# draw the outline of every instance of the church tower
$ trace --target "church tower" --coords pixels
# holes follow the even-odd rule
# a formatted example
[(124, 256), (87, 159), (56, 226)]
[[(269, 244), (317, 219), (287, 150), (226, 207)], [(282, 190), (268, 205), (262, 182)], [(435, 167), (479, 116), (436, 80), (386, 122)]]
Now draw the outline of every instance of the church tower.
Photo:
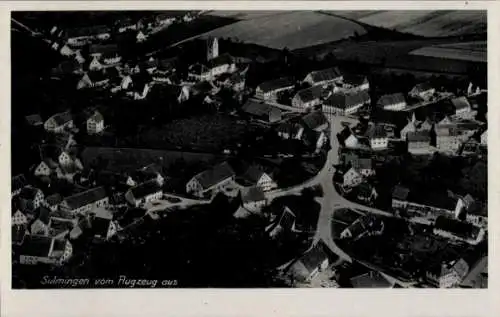
[(219, 49), (218, 40), (215, 36), (215, 38), (211, 38), (207, 40), (207, 60), (210, 60), (215, 58), (219, 56)]

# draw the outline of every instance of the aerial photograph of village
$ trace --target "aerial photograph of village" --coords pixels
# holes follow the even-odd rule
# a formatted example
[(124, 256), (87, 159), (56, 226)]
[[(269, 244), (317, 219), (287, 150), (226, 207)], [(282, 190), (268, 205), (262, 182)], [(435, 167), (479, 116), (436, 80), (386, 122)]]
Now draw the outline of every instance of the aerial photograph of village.
[(11, 76), (11, 219), (12, 289), (117, 288), (488, 288), (487, 81), (487, 11), (192, 11), (12, 11), (10, 20)]

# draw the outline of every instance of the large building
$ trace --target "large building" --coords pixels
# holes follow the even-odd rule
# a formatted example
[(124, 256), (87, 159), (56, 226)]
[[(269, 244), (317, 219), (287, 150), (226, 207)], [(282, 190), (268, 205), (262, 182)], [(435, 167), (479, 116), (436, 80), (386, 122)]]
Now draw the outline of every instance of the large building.
[(325, 114), (330, 115), (349, 115), (357, 112), (361, 108), (366, 105), (369, 105), (371, 101), (370, 96), (366, 90), (361, 91), (337, 92), (332, 94), (324, 101), (322, 109)]
[(340, 83), (343, 78), (342, 74), (337, 67), (334, 67), (326, 69), (320, 70), (310, 72), (304, 79), (303, 81), (313, 86), (320, 86), (333, 83)]
[(406, 100), (403, 94), (401, 93), (393, 93), (395, 94), (390, 94), (381, 96), (377, 102), (377, 107), (381, 108), (385, 110), (396, 111), (400, 111), (405, 109), (407, 105)]
[(256, 88), (255, 96), (260, 99), (263, 99), (269, 101), (275, 101), (279, 98), (279, 94), (284, 92), (293, 90), (295, 86), (295, 81), (289, 78), (282, 77), (280, 78), (262, 83)]
[(209, 195), (211, 196), (224, 189), (226, 185), (234, 181), (235, 177), (235, 173), (229, 164), (224, 162), (208, 170), (198, 174), (193, 177), (186, 185), (186, 192), (195, 196), (202, 198)]

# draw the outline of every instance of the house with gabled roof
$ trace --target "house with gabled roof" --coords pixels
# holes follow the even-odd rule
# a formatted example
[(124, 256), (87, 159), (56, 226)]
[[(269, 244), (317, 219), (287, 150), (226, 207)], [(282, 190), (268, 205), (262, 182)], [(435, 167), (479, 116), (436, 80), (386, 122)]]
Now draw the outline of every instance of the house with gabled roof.
[(304, 254), (298, 259), (291, 264), (288, 268), (286, 273), (292, 280), (302, 282), (310, 282), (319, 272), (327, 269), (330, 264), (330, 260), (332, 257), (331, 252), (327, 245), (322, 241), (324, 240), (320, 240), (315, 244)]
[(366, 105), (369, 105), (371, 101), (370, 96), (367, 91), (363, 90), (361, 91), (350, 91), (346, 92), (340, 91), (330, 94), (323, 103), (322, 109), (325, 114), (334, 115), (349, 115), (357, 112), (361, 108)]
[(269, 101), (276, 101), (278, 98), (280, 93), (293, 90), (295, 86), (295, 82), (292, 78), (282, 77), (280, 78), (264, 82), (257, 86), (255, 93), (255, 97), (261, 99)]
[(313, 71), (306, 75), (303, 81), (309, 83), (311, 86), (328, 84), (336, 82), (342, 82), (343, 76), (338, 67), (332, 67), (330, 68), (321, 70)]
[(11, 193), (12, 197), (18, 195), (21, 191), (27, 184), (27, 182), (26, 178), (24, 174), (20, 174), (13, 176), (11, 179)]
[(138, 24), (137, 22), (130, 18), (126, 17), (127, 18), (122, 18), (118, 19), (115, 23), (115, 27), (119, 33), (123, 33), (130, 30), (137, 30)]
[(194, 176), (186, 185), (186, 192), (195, 196), (202, 198), (207, 195), (212, 195), (224, 189), (226, 185), (233, 182), (235, 178), (235, 172), (227, 162), (224, 162), (217, 165), (210, 169), (200, 173)]
[(351, 74), (346, 74), (342, 76), (344, 77), (343, 78), (339, 88), (346, 91), (368, 91), (370, 88), (370, 84), (367, 77), (363, 75)]
[(435, 94), (436, 90), (435, 88), (431, 86), (429, 82), (423, 82), (425, 83), (420, 83), (414, 86), (408, 95), (412, 98), (421, 99), (419, 100), (428, 101)]
[(30, 233), (33, 235), (41, 235), (48, 236), (49, 232), (50, 220), (50, 209), (47, 208), (43, 206), (41, 206), (35, 210), (35, 214), (36, 216), (35, 220), (31, 223), (30, 228)]
[(46, 131), (56, 133), (61, 133), (66, 130), (64, 129), (69, 129), (73, 128), (74, 124), (74, 122), (72, 116), (70, 112), (61, 112), (55, 114), (46, 120), (44, 124), (44, 127)]
[(408, 152), (414, 154), (427, 153), (429, 149), (431, 141), (431, 136), (430, 131), (421, 130), (421, 131), (408, 132), (406, 136), (408, 147)]
[(87, 119), (86, 123), (87, 133), (92, 135), (101, 133), (104, 129), (104, 119), (101, 113), (97, 111), (96, 111)]
[(396, 185), (398, 186), (395, 186), (392, 192), (392, 207), (393, 209), (400, 208), (406, 208), (406, 207), (408, 203), (408, 196), (410, 191), (409, 188), (405, 187), (401, 185)]
[(27, 223), (28, 225), (29, 220), (26, 214), (21, 211), (22, 210), (15, 208), (17, 209), (12, 208), (11, 215), (11, 226), (21, 226), (26, 227)]
[(126, 192), (125, 197), (128, 203), (136, 207), (142, 206), (150, 202), (154, 202), (159, 200), (162, 198), (163, 192), (161, 188), (156, 179), (151, 180), (147, 181), (131, 188)]
[(295, 107), (305, 109), (310, 109), (321, 104), (322, 100), (323, 92), (322, 88), (319, 86), (315, 86), (298, 91), (292, 99), (292, 106)]
[(20, 256), (19, 259), (20, 263), (24, 265), (35, 265), (40, 263), (56, 265), (60, 265), (67, 261), (71, 257), (73, 252), (71, 243), (67, 240), (60, 240), (44, 236), (39, 236), (27, 235), (19, 251)]
[(11, 229), (11, 240), (12, 244), (19, 246), (23, 244), (25, 239), (29, 234), (29, 233), (25, 226), (15, 225), (13, 225)]
[(270, 176), (270, 175), (264, 172), (261, 168), (256, 165), (252, 165), (244, 172), (243, 178), (251, 184), (259, 188), (263, 191), (268, 191), (277, 188), (277, 185)]
[(385, 110), (396, 111), (400, 111), (406, 108), (407, 106), (406, 100), (404, 95), (401, 93), (392, 93), (394, 94), (389, 94), (381, 96), (378, 100), (377, 103), (377, 107), (378, 107)]
[(21, 189), (21, 190), (18, 196), (21, 206), (23, 206), (22, 210), (30, 210), (32, 211), (38, 208), (42, 205), (44, 197), (44, 193), (38, 188), (36, 188), (32, 186), (26, 186)]
[(70, 212), (74, 214), (79, 214), (86, 213), (90, 211), (95, 208), (102, 207), (106, 207), (109, 203), (109, 198), (104, 188), (102, 187), (96, 187), (64, 198), (59, 208), (63, 211)]
[(297, 231), (295, 226), (296, 220), (296, 215), (292, 212), (288, 206), (284, 206), (281, 214), (277, 221), (268, 226), (266, 230), (271, 238), (276, 238), (280, 235), (285, 232), (292, 232)]
[(236, 70), (236, 65), (232, 56), (228, 54), (223, 54), (209, 60), (207, 63), (207, 67), (211, 70), (210, 71), (212, 78), (216, 78), (215, 77), (225, 73), (234, 73)]
[(188, 67), (188, 79), (191, 80), (198, 81), (202, 81), (211, 80), (212, 78), (211, 70), (205, 65), (201, 63), (196, 63)]
[(462, 96), (461, 97), (457, 97), (450, 100), (454, 113), (455, 117), (466, 118), (471, 118), (472, 113), (472, 109), (471, 105), (469, 101), (466, 97)]
[(387, 149), (389, 140), (387, 131), (385, 126), (381, 124), (370, 123), (363, 136), (369, 140), (371, 148), (374, 150), (378, 150)]
[(434, 224), (433, 233), (440, 236), (454, 240), (463, 241), (473, 245), (477, 244), (484, 240), (486, 233), (484, 229), (463, 221), (444, 216), (438, 216)]
[(250, 98), (242, 107), (242, 112), (250, 117), (250, 118), (268, 123), (273, 123), (281, 120), (282, 115), (282, 111), (278, 108), (264, 102), (257, 101)]
[(252, 212), (258, 212), (266, 205), (267, 201), (263, 191), (260, 187), (256, 186), (249, 187), (244, 187), (240, 190), (242, 203), (244, 208)]
[(80, 80), (77, 85), (77, 89), (92, 88), (102, 87), (106, 86), (109, 82), (110, 78), (106, 76), (104, 72), (98, 71), (92, 71), (84, 74)]
[(92, 211), (91, 218), (91, 229), (94, 237), (99, 239), (108, 240), (115, 235), (117, 231), (117, 227), (113, 221), (113, 214), (107, 209), (101, 207), (96, 209)]

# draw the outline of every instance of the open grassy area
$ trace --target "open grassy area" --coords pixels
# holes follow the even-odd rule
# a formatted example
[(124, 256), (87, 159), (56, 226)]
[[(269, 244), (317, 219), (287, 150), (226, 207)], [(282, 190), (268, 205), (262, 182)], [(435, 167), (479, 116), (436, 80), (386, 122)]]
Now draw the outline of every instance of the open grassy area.
[(476, 62), (480, 62), (487, 63), (487, 55), (486, 42), (471, 42), (467, 43), (457, 43), (423, 47), (409, 53), (413, 55), (418, 55), (432, 57), (460, 60)]
[(316, 12), (308, 11), (294, 11), (282, 12), (278, 11), (273, 15), (261, 15), (254, 18), (244, 20), (222, 27), (208, 33), (207, 36), (227, 37), (237, 39), (244, 42), (253, 43), (260, 45), (278, 49), (282, 49), (286, 47), (290, 49), (295, 49), (338, 40), (352, 36), (356, 34), (361, 35), (366, 33), (366, 30), (358, 24), (342, 18), (333, 17)]

